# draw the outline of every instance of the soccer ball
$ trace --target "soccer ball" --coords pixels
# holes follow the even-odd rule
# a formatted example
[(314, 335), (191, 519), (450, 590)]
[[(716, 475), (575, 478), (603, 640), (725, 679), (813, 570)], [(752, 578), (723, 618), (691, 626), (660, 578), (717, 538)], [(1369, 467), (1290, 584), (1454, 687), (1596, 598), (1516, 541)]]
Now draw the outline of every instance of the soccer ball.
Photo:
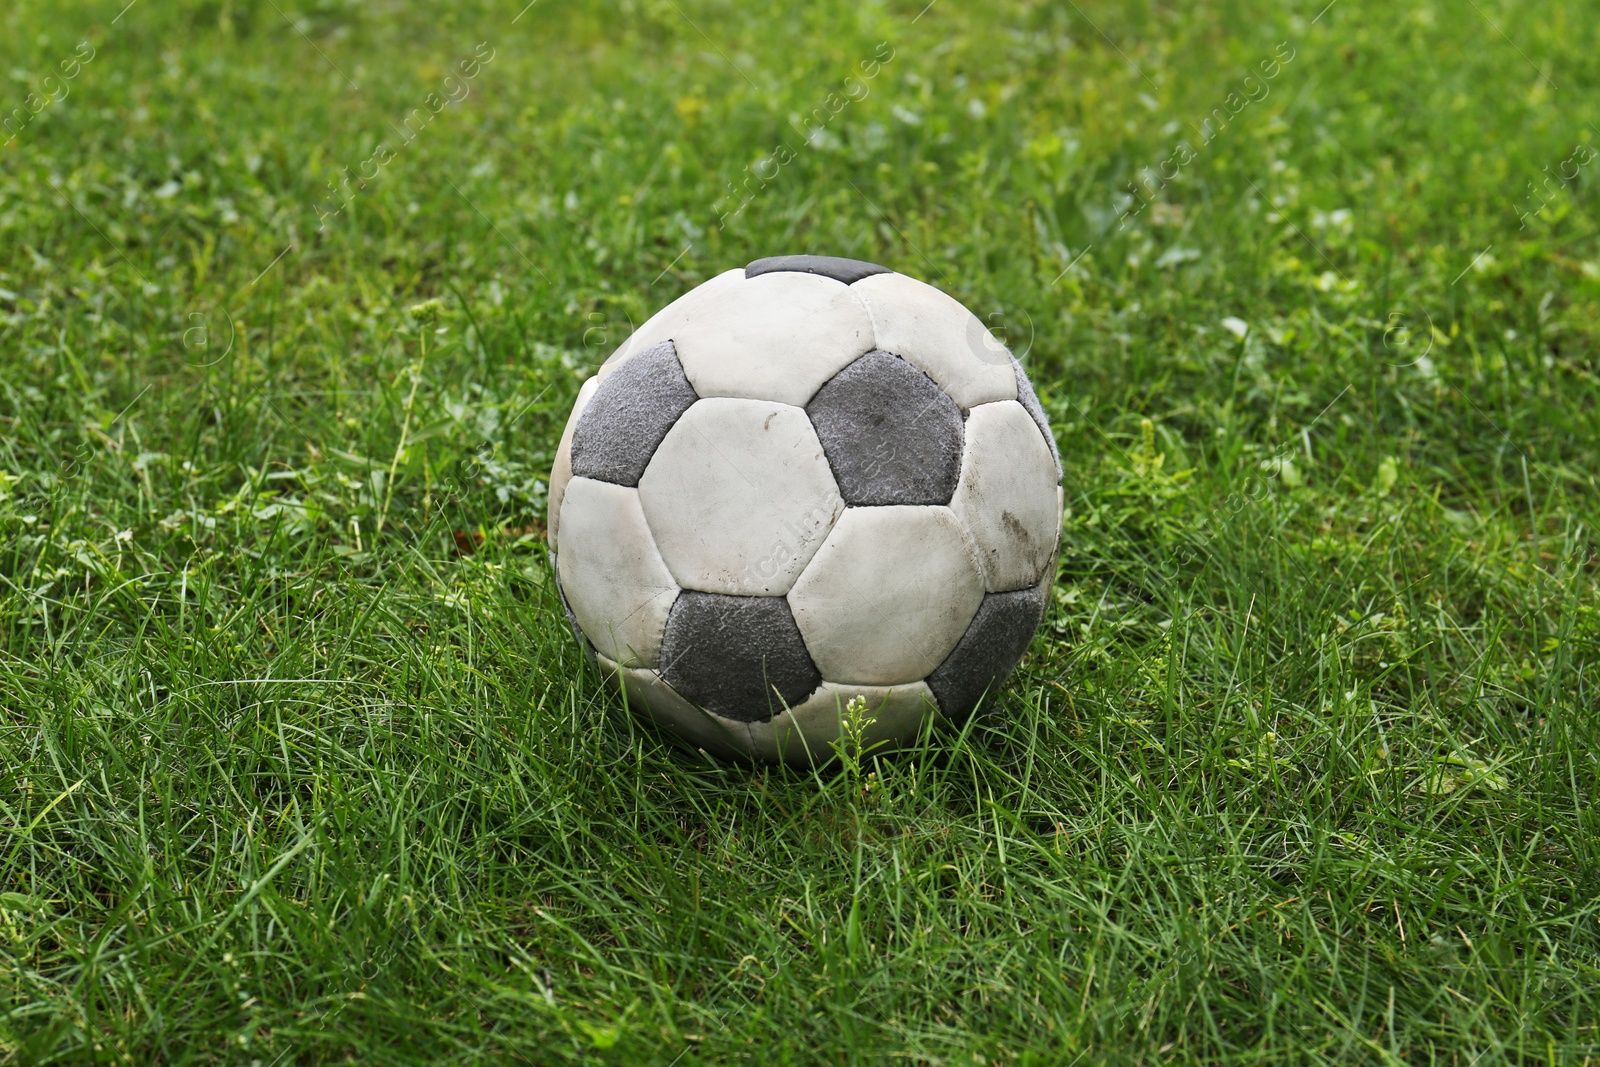
[(861, 696), (848, 721), (866, 745), (909, 741), (932, 715), (959, 723), (1015, 669), (1042, 617), (1060, 535), (1061, 466), (1048, 422), (1020, 365), (967, 308), (934, 287), (871, 263), (815, 256), (782, 256), (724, 272), (667, 306), (641, 326), (582, 387), (562, 437), (549, 483), (548, 534), (561, 598), (578, 641), (632, 708), (692, 744), (723, 756), (810, 764), (831, 759), (849, 703)]

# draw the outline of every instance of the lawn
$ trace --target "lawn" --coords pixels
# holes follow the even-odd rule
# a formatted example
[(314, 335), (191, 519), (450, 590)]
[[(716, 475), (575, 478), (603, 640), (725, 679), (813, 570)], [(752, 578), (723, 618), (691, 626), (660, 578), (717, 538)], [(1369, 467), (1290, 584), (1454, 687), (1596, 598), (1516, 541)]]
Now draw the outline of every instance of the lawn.
[[(1600, 1063), (1600, 251), (1600, 26), (1592, 2), (1018, 0), (737, 5), (728, 0), (471, 0), (458, 4), (282, 0), (15, 0), (0, 15), (0, 1060), (6, 1063), (530, 1064)], [(1066, 467), (1062, 554), (1051, 606), (1021, 671), (968, 725), (819, 773), (719, 764), (630, 719), (583, 660), (559, 610), (542, 536), (550, 460), (577, 387), (638, 322), (706, 277), (763, 255), (804, 251), (871, 259), (937, 284), (975, 308), (1024, 360), (1049, 411)]]

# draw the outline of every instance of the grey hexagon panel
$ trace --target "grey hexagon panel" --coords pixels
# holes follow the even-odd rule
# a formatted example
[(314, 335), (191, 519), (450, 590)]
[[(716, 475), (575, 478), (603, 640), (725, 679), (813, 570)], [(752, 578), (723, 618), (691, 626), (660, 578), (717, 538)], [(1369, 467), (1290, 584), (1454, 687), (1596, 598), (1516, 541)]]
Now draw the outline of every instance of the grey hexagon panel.
[(920, 369), (888, 352), (874, 350), (856, 360), (824, 384), (806, 408), (847, 505), (933, 505), (949, 503), (959, 478), (963, 435), (962, 413), (954, 400)]
[(655, 451), (680, 415), (699, 399), (688, 380), (671, 341), (665, 341), (628, 359), (600, 383), (575, 427), (571, 447), (572, 474), (625, 486), (636, 486)]
[(781, 597), (752, 597), (684, 591), (672, 607), (664, 633), (660, 668), (662, 677), (687, 699), (711, 712), (739, 722), (764, 722), (807, 699), (823, 681), (807, 649), (786, 600)]
[(987, 594), (957, 646), (926, 680), (946, 718), (958, 722), (965, 720), (986, 692), (993, 693), (1010, 675), (1022, 658), (1043, 616), (1047, 583), (1034, 588)]
[(889, 269), (869, 262), (844, 258), (810, 255), (789, 255), (783, 256), (767, 257), (753, 261), (745, 269), (746, 277), (755, 277), (762, 274), (778, 272), (798, 272), (815, 274), (842, 282), (847, 285), (873, 275), (890, 273)]

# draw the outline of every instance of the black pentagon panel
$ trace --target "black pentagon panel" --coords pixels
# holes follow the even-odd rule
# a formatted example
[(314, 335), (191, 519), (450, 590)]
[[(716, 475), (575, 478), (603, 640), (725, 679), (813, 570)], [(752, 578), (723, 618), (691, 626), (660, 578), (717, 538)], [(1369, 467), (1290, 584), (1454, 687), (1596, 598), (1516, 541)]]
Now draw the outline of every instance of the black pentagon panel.
[(824, 384), (806, 408), (847, 505), (941, 505), (950, 502), (959, 477), (964, 428), (960, 406), (922, 371), (892, 354), (877, 349), (857, 359)]
[(822, 678), (807, 649), (784, 597), (737, 596), (683, 591), (671, 609), (663, 637), (661, 655), (663, 678), (686, 699), (713, 713), (741, 722), (767, 721), (810, 696), (821, 685)]
[(1062, 467), (1058, 449), (1046, 415), (1031, 383), (1020, 363), (1013, 356), (1012, 360), (1016, 379), (1019, 401), (1039, 428), (1048, 446), (1055, 463), (1058, 483), (1062, 476)]
[(877, 274), (892, 273), (889, 269), (869, 262), (843, 258), (808, 255), (791, 255), (762, 258), (751, 262), (745, 269), (747, 279), (773, 272), (798, 272), (815, 274), (837, 280), (847, 285)]
[(591, 666), (597, 666), (596, 654), (593, 647), (586, 637), (562, 590), (559, 575), (556, 571), (554, 558), (552, 555), (551, 564), (551, 570), (555, 580), (555, 585), (562, 608), (571, 629), (580, 647)]
[(1043, 616), (1048, 581), (1035, 588), (986, 595), (975, 617), (954, 650), (926, 680), (945, 716), (956, 722), (964, 721), (987, 691), (992, 694), (1005, 682), (1022, 658)]
[(571, 444), (572, 474), (635, 488), (655, 451), (676, 420), (699, 398), (685, 376), (672, 342), (663, 342), (631, 357), (601, 382), (575, 427)]

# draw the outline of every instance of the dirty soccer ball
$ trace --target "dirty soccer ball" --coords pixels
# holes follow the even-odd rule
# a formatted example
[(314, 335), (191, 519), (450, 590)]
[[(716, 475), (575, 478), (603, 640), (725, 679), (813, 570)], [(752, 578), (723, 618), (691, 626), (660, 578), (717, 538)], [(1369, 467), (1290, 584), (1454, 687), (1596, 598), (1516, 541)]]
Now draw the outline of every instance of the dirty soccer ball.
[(870, 263), (814, 256), (783, 256), (722, 273), (667, 306), (638, 329), (582, 388), (565, 429), (550, 478), (548, 532), (559, 587), (577, 638), (634, 709), (694, 745), (723, 756), (809, 763), (831, 759), (846, 705), (859, 695), (866, 704), (865, 743), (909, 741), (932, 714), (960, 723), (1011, 674), (1042, 618), (1060, 532), (1060, 463), (1046, 418), (1021, 367), (970, 310), (929, 285)]

